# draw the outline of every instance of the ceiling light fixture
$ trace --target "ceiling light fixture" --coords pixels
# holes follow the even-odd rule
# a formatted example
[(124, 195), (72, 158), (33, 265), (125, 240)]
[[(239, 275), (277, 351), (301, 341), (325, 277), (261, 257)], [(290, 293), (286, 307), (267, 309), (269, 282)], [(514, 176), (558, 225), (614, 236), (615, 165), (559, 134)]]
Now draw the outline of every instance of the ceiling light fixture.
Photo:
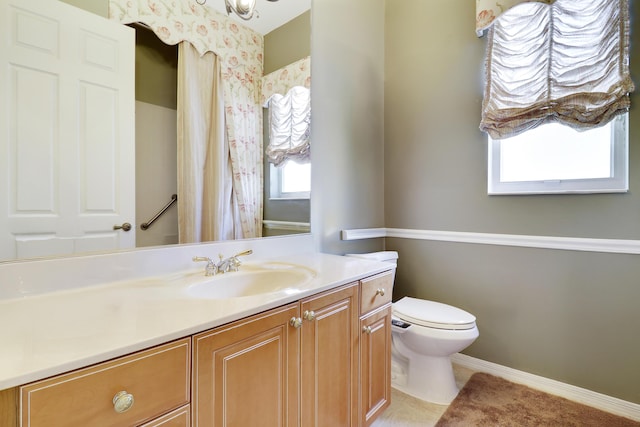
[[(256, 0), (225, 0), (226, 11), (228, 15), (233, 12), (238, 16), (244, 20), (250, 20), (253, 16), (255, 12), (257, 17), (258, 15), (256, 8)], [(196, 0), (197, 4), (204, 5), (207, 0)], [(279, 0), (266, 0), (272, 2)]]

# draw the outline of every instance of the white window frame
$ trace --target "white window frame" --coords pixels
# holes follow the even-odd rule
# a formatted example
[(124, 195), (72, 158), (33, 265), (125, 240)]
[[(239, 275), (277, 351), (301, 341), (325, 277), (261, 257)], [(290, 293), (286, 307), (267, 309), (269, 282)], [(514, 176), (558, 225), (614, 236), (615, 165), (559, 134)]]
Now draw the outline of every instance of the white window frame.
[(494, 140), (488, 135), (488, 195), (546, 194), (569, 193), (619, 193), (628, 191), (628, 112), (613, 119), (611, 139), (611, 176), (607, 178), (595, 179), (577, 179), (542, 181), (501, 182), (500, 178), (501, 140)]
[(283, 170), (286, 166), (286, 164), (280, 167), (278, 167), (271, 163), (269, 163), (270, 173), (270, 200), (278, 200), (283, 199), (288, 200), (301, 199), (299, 200), (310, 199), (310, 191), (296, 192), (286, 192), (282, 190), (283, 186)]

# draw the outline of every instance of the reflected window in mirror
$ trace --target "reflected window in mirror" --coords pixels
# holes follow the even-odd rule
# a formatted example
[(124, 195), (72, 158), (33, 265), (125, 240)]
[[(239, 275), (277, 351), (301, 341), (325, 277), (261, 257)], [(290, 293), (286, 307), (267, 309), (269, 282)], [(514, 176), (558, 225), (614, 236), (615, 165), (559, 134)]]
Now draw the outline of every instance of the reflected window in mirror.
[(270, 199), (310, 199), (311, 175), (311, 163), (300, 164), (290, 160), (280, 166), (270, 165), (271, 184)]

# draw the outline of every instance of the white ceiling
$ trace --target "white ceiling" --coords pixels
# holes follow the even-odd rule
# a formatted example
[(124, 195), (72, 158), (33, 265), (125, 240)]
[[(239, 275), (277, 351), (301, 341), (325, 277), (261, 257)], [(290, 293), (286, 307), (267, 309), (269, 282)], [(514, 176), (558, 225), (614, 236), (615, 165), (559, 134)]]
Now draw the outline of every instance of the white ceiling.
[[(311, 5), (311, 0), (280, 0), (276, 1), (256, 0), (256, 12), (250, 20), (246, 21), (238, 17), (235, 13), (231, 12), (230, 17), (235, 20), (245, 25), (250, 27), (260, 34), (264, 35), (310, 9)], [(221, 13), (226, 15), (225, 0), (207, 0), (205, 5), (215, 9)]]

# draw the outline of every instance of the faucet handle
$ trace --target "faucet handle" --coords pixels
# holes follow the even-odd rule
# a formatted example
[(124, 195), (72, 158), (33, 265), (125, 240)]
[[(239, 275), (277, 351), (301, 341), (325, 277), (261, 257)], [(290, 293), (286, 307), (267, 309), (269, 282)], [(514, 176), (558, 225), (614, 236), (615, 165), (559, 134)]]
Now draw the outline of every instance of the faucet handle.
[(251, 254), (254, 252), (250, 249), (242, 252), (238, 253), (233, 256), (233, 258), (236, 258), (242, 256), (246, 256)]
[(195, 262), (207, 262), (207, 264), (205, 268), (205, 276), (212, 276), (218, 273), (218, 269), (216, 265), (210, 258), (206, 257), (201, 257), (195, 256), (191, 259)]
[(236, 272), (238, 271), (239, 267), (242, 263), (241, 262), (237, 257), (238, 256), (234, 256), (230, 258), (228, 263), (227, 266), (228, 270), (232, 270)]

